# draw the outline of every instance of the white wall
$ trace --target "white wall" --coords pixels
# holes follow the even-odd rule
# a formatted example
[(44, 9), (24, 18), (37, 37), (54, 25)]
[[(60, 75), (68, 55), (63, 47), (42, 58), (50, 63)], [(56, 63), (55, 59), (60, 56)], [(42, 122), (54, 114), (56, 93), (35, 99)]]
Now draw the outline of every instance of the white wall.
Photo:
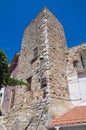
[(86, 73), (77, 74), (76, 72), (76, 74), (69, 77), (68, 78), (69, 89), (70, 97), (72, 101), (73, 105), (76, 105), (74, 106), (79, 105), (86, 105)]
[(2, 92), (2, 96), (0, 98), (0, 106), (2, 106), (4, 95), (4, 89), (6, 88), (1, 88), (0, 93), (1, 94)]

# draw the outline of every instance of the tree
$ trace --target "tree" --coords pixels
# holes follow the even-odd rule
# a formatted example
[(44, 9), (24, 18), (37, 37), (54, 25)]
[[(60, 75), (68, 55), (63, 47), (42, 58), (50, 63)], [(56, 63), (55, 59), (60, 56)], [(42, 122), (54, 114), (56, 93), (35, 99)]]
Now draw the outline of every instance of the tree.
[(28, 86), (28, 84), (20, 80), (15, 79), (10, 77), (8, 66), (8, 59), (6, 55), (3, 50), (0, 49), (0, 90), (4, 85), (6, 88), (7, 85), (12, 86), (20, 85), (24, 85)]
[(9, 76), (8, 65), (8, 59), (4, 52), (0, 49), (0, 87), (4, 86), (2, 85), (6, 86), (8, 83)]

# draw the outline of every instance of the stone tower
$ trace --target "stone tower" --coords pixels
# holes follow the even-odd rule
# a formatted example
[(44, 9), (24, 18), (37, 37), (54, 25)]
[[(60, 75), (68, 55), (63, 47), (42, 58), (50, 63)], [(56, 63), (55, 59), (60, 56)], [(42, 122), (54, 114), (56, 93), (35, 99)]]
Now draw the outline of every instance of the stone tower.
[(43, 9), (38, 15), (25, 30), (23, 36), (22, 47), (18, 63), (18, 73), (17, 78), (28, 82), (30, 86), (26, 87), (24, 86), (16, 87), (15, 98), (14, 106), (13, 106), (12, 110), (9, 115), (6, 122), (6, 127), (7, 125), (8, 130), (46, 130), (46, 127), (48, 123), (51, 119), (59, 116), (65, 112), (69, 109), (70, 105), (67, 100), (69, 97), (68, 90), (68, 86), (66, 74), (66, 57), (67, 59), (66, 52), (66, 42), (62, 25), (60, 23), (55, 17), (48, 9), (44, 8)]

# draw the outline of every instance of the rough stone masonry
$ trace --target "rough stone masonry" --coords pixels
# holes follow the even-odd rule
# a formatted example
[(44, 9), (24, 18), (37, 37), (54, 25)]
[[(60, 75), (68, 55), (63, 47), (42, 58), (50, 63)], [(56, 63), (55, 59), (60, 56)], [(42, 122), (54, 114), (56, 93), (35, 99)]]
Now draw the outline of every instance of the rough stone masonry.
[(15, 92), (14, 106), (13, 107), (10, 111), (5, 117), (4, 119), (4, 123), (7, 129), (8, 130), (46, 130), (46, 128), (49, 122), (54, 118), (58, 117), (68, 110), (70, 108), (71, 104), (65, 99), (69, 99), (68, 85), (67, 81), (66, 70), (66, 60), (68, 55), (67, 54), (66, 42), (63, 28), (61, 24), (49, 10), (45, 8), (43, 8), (41, 12), (38, 15), (25, 30), (24, 32), (21, 51), (18, 62), (18, 71), (17, 78), (28, 82), (29, 86), (28, 87), (22, 86), (17, 86)]

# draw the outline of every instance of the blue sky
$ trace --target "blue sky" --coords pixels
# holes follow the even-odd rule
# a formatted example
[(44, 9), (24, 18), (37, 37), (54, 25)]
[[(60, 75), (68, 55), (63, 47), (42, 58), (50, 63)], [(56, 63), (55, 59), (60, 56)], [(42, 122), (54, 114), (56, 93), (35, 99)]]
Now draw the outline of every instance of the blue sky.
[(45, 6), (57, 17), (62, 24), (64, 28), (67, 42), (68, 47), (70, 47), (86, 42), (86, 0), (0, 0), (0, 48), (2, 48), (5, 52), (7, 55), (9, 59), (10, 62), (17, 51), (18, 52), (19, 52), (21, 48), (22, 38), (24, 29), (25, 29), (39, 12)]

